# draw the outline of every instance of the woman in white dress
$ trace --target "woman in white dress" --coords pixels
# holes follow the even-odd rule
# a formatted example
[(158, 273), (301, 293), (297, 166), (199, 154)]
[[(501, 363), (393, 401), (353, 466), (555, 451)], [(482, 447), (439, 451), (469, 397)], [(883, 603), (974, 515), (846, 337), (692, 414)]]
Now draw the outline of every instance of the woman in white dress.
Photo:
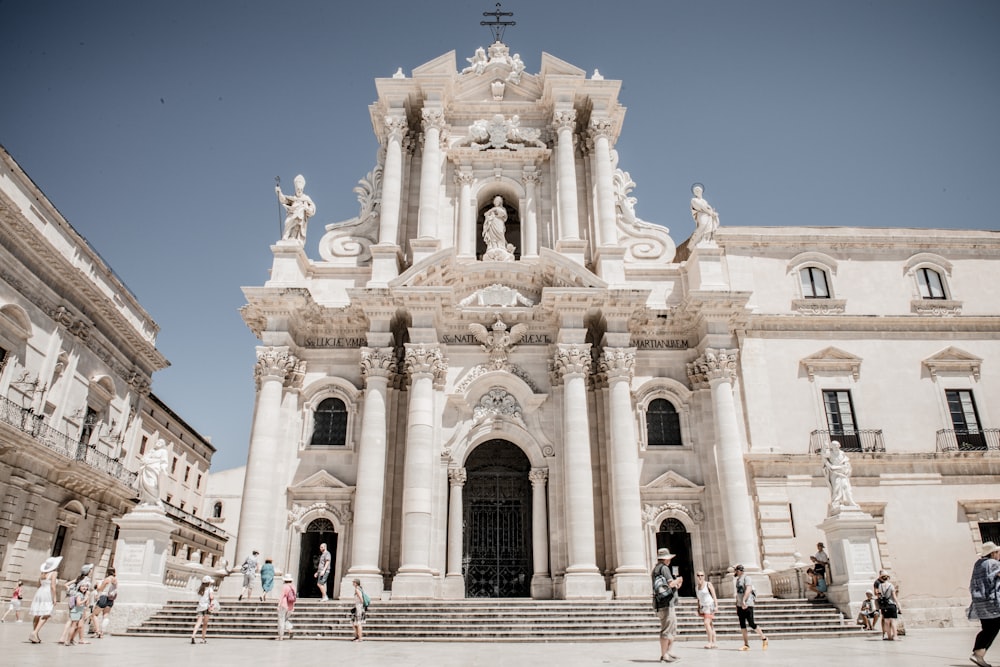
[(33, 598), (30, 612), (33, 617), (33, 625), (29, 640), (33, 644), (42, 643), (38, 633), (50, 617), (53, 611), (56, 592), (57, 569), (63, 557), (49, 557), (40, 568), (41, 575), (39, 581), (39, 586)]

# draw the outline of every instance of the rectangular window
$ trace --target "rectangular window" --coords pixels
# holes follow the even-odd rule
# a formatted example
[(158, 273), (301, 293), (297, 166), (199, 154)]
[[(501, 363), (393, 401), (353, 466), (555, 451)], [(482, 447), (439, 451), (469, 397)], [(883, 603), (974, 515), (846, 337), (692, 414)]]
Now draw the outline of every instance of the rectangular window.
[(817, 267), (807, 267), (800, 270), (800, 277), (802, 285), (803, 298), (830, 298), (830, 294), (825, 271)]
[(985, 543), (991, 541), (996, 544), (1000, 544), (1000, 522), (980, 522), (978, 525), (982, 541)]
[(67, 532), (67, 527), (64, 525), (59, 525), (57, 529), (51, 553), (50, 555), (54, 557), (61, 556)]
[(845, 451), (861, 451), (861, 445), (857, 429), (851, 394), (849, 390), (824, 390), (823, 395), (826, 414), (831, 439), (838, 440)]
[(184, 481), (185, 483), (189, 481), (189, 479), (191, 471), (191, 466), (187, 466), (185, 472), (184, 477)]
[(917, 276), (921, 297), (924, 299), (944, 299), (946, 298), (941, 277), (938, 272), (928, 268), (921, 268), (917, 270)]
[(178, 457), (173, 457), (171, 465), (171, 471), (170, 469), (171, 474), (175, 474), (178, 461)]
[(197, 477), (196, 489), (200, 489), (202, 481), (202, 474), (199, 474)]
[(85, 415), (78, 443), (83, 444), (88, 444), (98, 420), (98, 416), (96, 411), (92, 407), (88, 406)]
[(148, 436), (142, 436), (139, 452), (140, 456), (144, 455), (147, 447), (148, 441)]
[(973, 451), (986, 450), (987, 446), (985, 436), (982, 432), (973, 395), (971, 390), (946, 390), (946, 397), (959, 450)]

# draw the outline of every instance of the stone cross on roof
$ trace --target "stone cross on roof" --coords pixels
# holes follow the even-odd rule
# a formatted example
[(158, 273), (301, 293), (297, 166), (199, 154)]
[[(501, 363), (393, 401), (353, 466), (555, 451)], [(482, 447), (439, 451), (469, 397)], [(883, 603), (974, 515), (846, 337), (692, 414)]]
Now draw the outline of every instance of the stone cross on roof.
[(502, 42), (503, 35), (506, 27), (516, 25), (516, 21), (501, 21), (501, 17), (512, 17), (514, 12), (501, 12), (501, 3), (496, 3), (496, 10), (493, 12), (483, 12), (483, 16), (487, 17), (491, 16), (495, 17), (493, 21), (481, 21), (480, 25), (489, 27), (494, 37), (495, 42)]

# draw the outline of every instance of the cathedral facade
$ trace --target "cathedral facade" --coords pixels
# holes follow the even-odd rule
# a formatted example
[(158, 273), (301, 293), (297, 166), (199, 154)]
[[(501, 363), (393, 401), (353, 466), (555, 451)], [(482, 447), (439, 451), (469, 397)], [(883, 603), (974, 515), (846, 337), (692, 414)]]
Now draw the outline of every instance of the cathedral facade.
[(361, 212), (318, 233), (318, 260), (307, 257), (306, 223), (316, 209), (302, 187), (278, 197), (289, 211), (284, 237), (274, 245), (270, 280), (245, 289), (244, 320), (258, 338), (255, 410), (239, 520), (238, 559), (256, 549), (293, 573), (304, 597), (319, 595), (311, 585), (321, 542), (333, 553), (332, 595), (349, 596), (353, 578), (392, 598), (646, 598), (655, 550), (667, 546), (690, 595), (696, 568), (720, 585), (736, 562), (756, 573), (765, 592), (809, 559), (832, 507), (821, 454), (836, 439), (853, 462), (853, 500), (879, 523), (877, 543), (833, 554), (833, 570), (849, 571), (842, 559), (857, 559), (870, 569), (893, 568), (904, 594), (931, 619), (951, 619), (964, 593), (965, 565), (932, 582), (922, 575), (928, 559), (969, 564), (1000, 523), (1000, 441), (989, 411), (1000, 393), (1000, 288), (986, 279), (1000, 257), (1000, 233), (977, 231), (785, 227), (725, 227), (697, 185), (690, 206), (697, 229), (679, 248), (665, 227), (638, 218), (632, 183), (614, 148), (626, 112), (617, 98), (622, 85), (545, 54), (535, 75), (500, 41), (478, 51), (460, 71), (454, 51), (403, 74), (377, 80), (370, 121), (380, 144), (375, 166), (356, 188)]

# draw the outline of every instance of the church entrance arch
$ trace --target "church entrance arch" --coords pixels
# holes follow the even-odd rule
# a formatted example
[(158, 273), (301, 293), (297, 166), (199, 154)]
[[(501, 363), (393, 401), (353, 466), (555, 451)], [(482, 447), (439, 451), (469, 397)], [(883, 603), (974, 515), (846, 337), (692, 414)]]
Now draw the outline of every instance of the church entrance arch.
[(528, 458), (517, 446), (506, 440), (490, 440), (478, 446), (469, 456), (465, 464), (467, 478), (463, 495), (464, 543), (464, 576), (466, 598), (480, 597), (499, 598), (530, 597), (532, 568), (531, 485), (528, 476), (531, 467)]
[[(338, 536), (331, 521), (323, 518), (318, 518), (310, 522), (301, 536), (297, 585), (298, 596), (304, 598), (320, 598), (320, 593), (315, 575), (318, 565), (320, 552), (319, 548), (321, 544), (325, 543), (332, 558), (337, 552), (337, 540)], [(332, 560), (327, 587), (327, 595), (332, 597), (333, 585), (337, 573), (333, 572), (336, 560)]]
[(667, 548), (675, 555), (670, 564), (674, 574), (682, 576), (684, 580), (678, 594), (684, 596), (695, 596), (694, 583), (695, 579), (692, 561), (691, 536), (682, 522), (675, 518), (667, 518), (660, 525), (656, 535), (656, 548)]

